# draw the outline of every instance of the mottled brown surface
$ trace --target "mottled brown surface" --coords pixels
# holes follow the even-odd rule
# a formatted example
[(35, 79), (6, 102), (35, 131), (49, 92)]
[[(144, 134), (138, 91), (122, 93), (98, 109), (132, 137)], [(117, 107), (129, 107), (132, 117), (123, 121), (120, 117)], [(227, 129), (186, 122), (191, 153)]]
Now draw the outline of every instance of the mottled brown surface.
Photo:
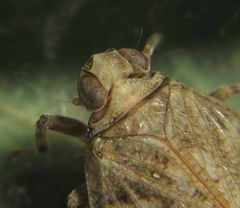
[[(240, 175), (239, 171), (240, 159), (240, 136), (239, 132), (240, 124), (240, 117), (224, 105), (221, 101), (209, 96), (204, 96), (175, 80), (171, 80), (166, 76), (159, 73), (151, 74), (147, 73), (141, 76), (135, 75), (122, 77), (113, 81), (107, 106), (99, 112), (95, 112), (89, 122), (90, 135), (85, 163), (85, 167), (89, 198), (91, 207), (127, 207), (190, 208), (238, 208), (240, 203)], [(124, 70), (132, 74), (133, 70), (129, 64)], [(104, 58), (109, 56), (103, 53), (97, 56)], [(115, 72), (116, 68), (112, 67), (108, 72)], [(93, 71), (101, 70), (101, 67), (93, 68)], [(115, 76), (108, 74), (108, 80)], [(103, 71), (95, 73), (105, 73)], [(99, 81), (104, 82), (104, 78)]]
[[(115, 49), (102, 53), (93, 55), (81, 72), (78, 84), (78, 91), (79, 97), (75, 103), (84, 105), (87, 109), (93, 112), (91, 116), (87, 127), (80, 122), (70, 118), (46, 114), (39, 119), (36, 126), (36, 139), (39, 151), (43, 148), (47, 149), (46, 136), (46, 130), (50, 129), (76, 136), (87, 134), (85, 141), (86, 145), (85, 166), (86, 184), (77, 188), (69, 195), (68, 206), (74, 208), (85, 206), (95, 208), (239, 208), (240, 196), (240, 116), (228, 108), (219, 100), (211, 96), (205, 96), (172, 79), (158, 72), (150, 72), (141, 68), (138, 61), (142, 64), (142, 60), (134, 59), (134, 63), (122, 55)], [(159, 35), (153, 35), (147, 43), (143, 51), (144, 57), (150, 57), (154, 48), (159, 40)], [(131, 54), (132, 49), (124, 49), (126, 54)], [(88, 193), (84, 194), (87, 188)]]

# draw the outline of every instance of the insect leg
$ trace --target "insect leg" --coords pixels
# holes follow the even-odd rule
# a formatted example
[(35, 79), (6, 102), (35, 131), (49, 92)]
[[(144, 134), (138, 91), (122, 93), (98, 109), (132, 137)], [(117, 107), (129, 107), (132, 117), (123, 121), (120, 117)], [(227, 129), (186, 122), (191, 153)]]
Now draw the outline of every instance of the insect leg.
[(87, 187), (86, 184), (82, 184), (82, 185), (73, 190), (68, 196), (68, 200), (67, 205), (68, 208), (79, 208), (77, 207), (86, 208), (90, 208), (88, 201)]
[(41, 116), (40, 117), (38, 121), (37, 120), (35, 134), (37, 148), (39, 152), (46, 152), (48, 147), (46, 137), (46, 130), (49, 129), (69, 135), (79, 138), (84, 138), (85, 136), (86, 130), (87, 128), (85, 124), (75, 119), (70, 118), (57, 115), (53, 115), (45, 114)]
[(143, 50), (143, 54), (147, 56), (149, 59), (152, 54), (154, 50), (159, 43), (161, 39), (161, 35), (157, 34), (154, 34), (150, 36), (147, 41), (145, 45)]
[(210, 96), (212, 96), (222, 101), (226, 101), (231, 95), (236, 94), (240, 94), (240, 83), (238, 83), (236, 84), (231, 85), (227, 86), (229, 85), (224, 85), (219, 87), (214, 91), (211, 93), (210, 92)]

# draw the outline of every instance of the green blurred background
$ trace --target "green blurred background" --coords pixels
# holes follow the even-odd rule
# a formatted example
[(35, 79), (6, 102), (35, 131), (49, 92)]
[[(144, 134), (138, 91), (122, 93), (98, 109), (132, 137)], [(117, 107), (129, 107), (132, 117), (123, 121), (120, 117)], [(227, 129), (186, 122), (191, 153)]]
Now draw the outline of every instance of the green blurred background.
[[(161, 32), (164, 37), (161, 45), (154, 54), (152, 68), (160, 70), (196, 89), (208, 94), (220, 84), (232, 84), (240, 81), (240, 2), (223, 0), (219, 1), (161, 0), (66, 0), (48, 0), (22, 1), (13, 0), (0, 2), (0, 208), (19, 208), (66, 207), (66, 197), (72, 189), (84, 182), (83, 165), (84, 145), (76, 139), (52, 132), (48, 133), (50, 149), (46, 155), (29, 154), (11, 158), (12, 152), (19, 149), (34, 148), (34, 126), (36, 121), (41, 114), (46, 112), (74, 117), (87, 122), (89, 114), (83, 108), (74, 106), (70, 102), (76, 95), (76, 84), (80, 68), (90, 55), (111, 48), (131, 47), (141, 49), (148, 36), (154, 32)], [(231, 107), (239, 112), (240, 97), (234, 96), (226, 103)]]

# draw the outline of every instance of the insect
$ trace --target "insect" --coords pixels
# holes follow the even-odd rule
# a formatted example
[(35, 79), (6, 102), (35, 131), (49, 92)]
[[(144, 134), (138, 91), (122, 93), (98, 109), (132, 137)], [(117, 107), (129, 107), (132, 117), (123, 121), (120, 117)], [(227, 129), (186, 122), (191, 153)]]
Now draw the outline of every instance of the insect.
[(231, 94), (240, 92), (240, 84), (220, 88), (207, 97), (162, 73), (150, 71), (150, 58), (159, 40), (159, 35), (153, 35), (148, 40), (142, 52), (126, 48), (118, 50), (112, 49), (92, 56), (81, 70), (77, 88), (79, 97), (74, 99), (73, 104), (82, 105), (92, 112), (88, 125), (74, 119), (60, 116), (46, 114), (41, 116), (36, 125), (36, 141), (39, 152), (47, 151), (46, 128), (74, 136), (85, 138), (86, 147), (85, 166), (86, 184), (78, 187), (69, 196), (68, 207), (115, 208), (215, 208), (240, 208), (240, 116), (224, 105), (222, 101)]

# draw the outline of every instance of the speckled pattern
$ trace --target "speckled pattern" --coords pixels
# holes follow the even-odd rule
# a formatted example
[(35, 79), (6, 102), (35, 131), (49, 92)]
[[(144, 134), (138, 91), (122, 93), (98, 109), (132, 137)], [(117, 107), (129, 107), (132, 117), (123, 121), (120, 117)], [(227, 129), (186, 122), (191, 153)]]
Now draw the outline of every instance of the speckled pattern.
[[(221, 102), (211, 96), (204, 96), (177, 81), (173, 80), (162, 74), (149, 72), (131, 63), (115, 50), (95, 55), (91, 58), (91, 66), (81, 72), (80, 77), (87, 73), (89, 77), (95, 76), (100, 84), (99, 88), (107, 97), (99, 98), (104, 101), (92, 115), (89, 121), (87, 149), (85, 164), (85, 169), (90, 207), (94, 208), (101, 207), (126, 207), (191, 208), (237, 208), (240, 203), (240, 188), (239, 184), (240, 178), (239, 172), (240, 154), (239, 115), (228, 108)], [(89, 83), (89, 89), (94, 88), (94, 83)]]
[(100, 136), (92, 138), (91, 146), (86, 157), (86, 173), (90, 197), (91, 207), (150, 207), (167, 208), (184, 207), (208, 208), (212, 207), (223, 208), (237, 208), (240, 203), (240, 188), (239, 184), (240, 180), (239, 169), (240, 161), (239, 152), (240, 148), (239, 121), (239, 116), (213, 97), (205, 97), (176, 81), (170, 81), (163, 86), (159, 86), (152, 94), (139, 102), (125, 114), (112, 123), (108, 129), (103, 131)]

